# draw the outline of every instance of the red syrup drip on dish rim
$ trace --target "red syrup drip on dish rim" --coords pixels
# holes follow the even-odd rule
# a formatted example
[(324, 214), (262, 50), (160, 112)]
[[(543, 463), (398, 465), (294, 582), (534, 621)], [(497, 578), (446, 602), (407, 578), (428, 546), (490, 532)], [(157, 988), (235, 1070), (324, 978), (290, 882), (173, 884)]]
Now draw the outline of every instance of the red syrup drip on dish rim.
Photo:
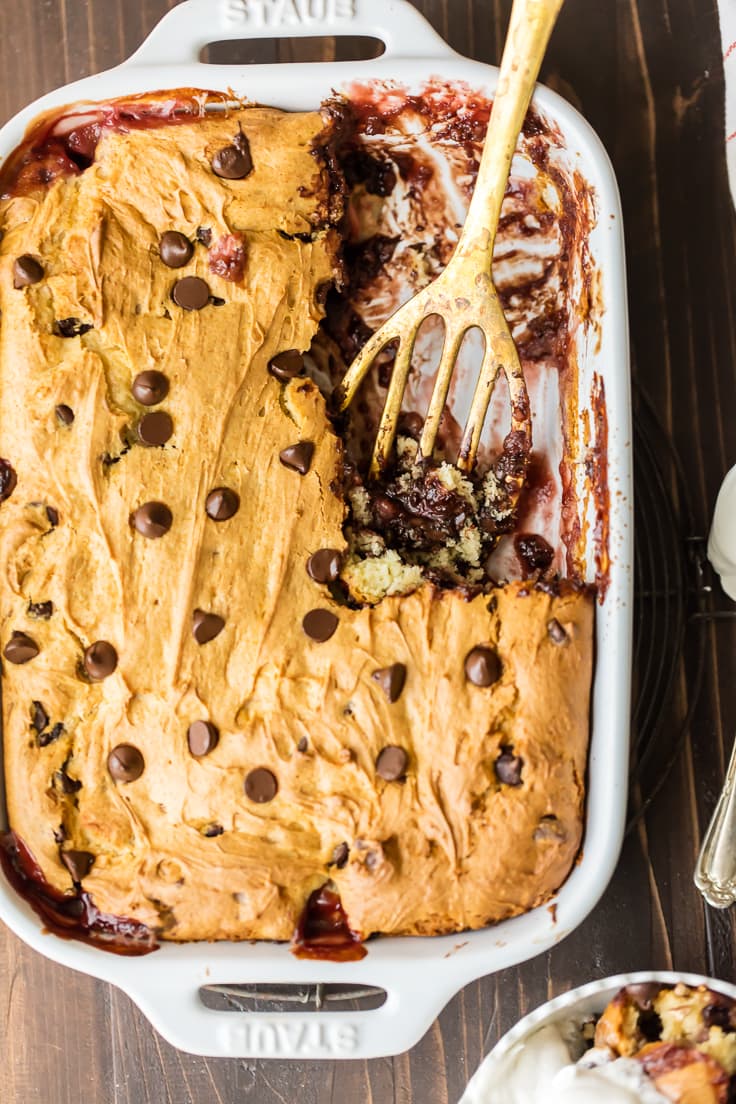
[(222, 100), (217, 94), (181, 88), (173, 93), (154, 93), (91, 105), (86, 112), (83, 107), (45, 116), (33, 126), (0, 169), (0, 199), (25, 195), (49, 186), (58, 178), (79, 175), (93, 163), (98, 142), (106, 134), (155, 129), (205, 118), (204, 107), (208, 100)]
[(29, 849), (15, 832), (11, 831), (0, 836), (0, 865), (7, 879), (19, 895), (25, 899), (50, 932), (63, 938), (82, 941), (101, 949), (125, 956), (144, 955), (158, 949), (153, 933), (147, 926), (132, 919), (114, 916), (100, 911), (93, 903), (89, 893), (79, 891), (73, 895), (63, 893), (49, 884)]
[(295, 957), (337, 961), (356, 961), (362, 959), (368, 952), (359, 937), (351, 930), (339, 896), (333, 891), (323, 886), (310, 895), (297, 927), (291, 949)]

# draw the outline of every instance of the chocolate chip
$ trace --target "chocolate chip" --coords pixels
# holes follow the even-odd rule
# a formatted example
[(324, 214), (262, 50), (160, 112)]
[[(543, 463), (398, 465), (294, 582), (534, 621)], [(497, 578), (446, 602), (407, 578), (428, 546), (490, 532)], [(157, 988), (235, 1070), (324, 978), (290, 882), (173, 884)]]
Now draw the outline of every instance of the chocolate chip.
[(193, 616), (192, 629), (193, 635), (198, 644), (202, 645), (212, 640), (217, 637), (224, 627), (226, 621), (221, 617), (213, 613), (207, 612), (200, 609), (195, 609)]
[(63, 843), (67, 838), (66, 831), (62, 823), (57, 830), (56, 828), (53, 832), (53, 837), (56, 843), (59, 844)]
[(173, 301), (181, 308), (188, 311), (199, 310), (206, 306), (210, 297), (210, 288), (204, 280), (195, 276), (188, 276), (179, 280), (174, 284), (171, 294)]
[(347, 842), (341, 842), (335, 846), (329, 865), (333, 865), (339, 869), (344, 868), (348, 861), (349, 855), (349, 848)]
[(546, 815), (541, 818), (538, 826), (533, 833), (534, 839), (540, 841), (552, 840), (561, 841), (565, 839), (566, 834), (563, 826), (555, 815)]
[(129, 744), (120, 744), (111, 750), (108, 756), (107, 763), (108, 770), (111, 776), (116, 782), (127, 783), (137, 780), (143, 773), (145, 765), (144, 757), (138, 748)]
[(212, 232), (211, 228), (201, 226), (197, 228), (195, 236), (198, 242), (206, 247), (210, 246), (212, 239)]
[[(64, 732), (64, 725), (60, 722), (56, 722), (50, 730), (46, 731), (39, 735), (38, 740), (38, 746), (42, 748), (47, 746), (56, 741)], [(77, 788), (81, 787), (80, 783)]]
[(95, 860), (95, 856), (90, 852), (79, 850), (68, 850), (60, 853), (60, 857), (61, 861), (69, 871), (74, 882), (79, 883), (89, 872)]
[(169, 392), (169, 380), (162, 372), (155, 370), (148, 370), (138, 374), (135, 378), (132, 385), (132, 393), (134, 397), (141, 405), (152, 406), (162, 402)]
[(568, 641), (568, 637), (566, 632), (560, 623), (555, 619), (553, 619), (548, 622), (547, 627), (548, 634), (554, 643), (558, 645), (566, 644)]
[(269, 802), (277, 795), (278, 785), (276, 778), (271, 771), (265, 768), (258, 768), (249, 772), (245, 779), (244, 786), (246, 796), (255, 803), (264, 803)]
[(118, 662), (118, 655), (113, 645), (104, 640), (99, 640), (88, 646), (84, 653), (83, 662), (87, 674), (92, 681), (101, 681), (110, 676), (116, 669)]
[(271, 359), (268, 365), (268, 371), (279, 381), (286, 382), (300, 375), (304, 368), (303, 354), (296, 349), (292, 349), (280, 353)]
[(332, 637), (338, 626), (338, 617), (329, 610), (316, 608), (308, 612), (303, 619), (302, 624), (303, 631), (312, 639), (320, 643), (325, 642)]
[(406, 678), (407, 669), (404, 664), (396, 663), (388, 667), (374, 671), (371, 677), (376, 681), (385, 694), (389, 702), (393, 703), (398, 700), (403, 690)]
[(31, 726), (38, 736), (47, 728), (50, 718), (43, 705), (40, 701), (33, 700), (31, 708)]
[(654, 982), (647, 982), (645, 983), (638, 983), (626, 986), (623, 991), (633, 1002), (640, 1010), (648, 1011), (652, 1009), (653, 1000), (659, 994), (663, 987), (660, 983)]
[(65, 338), (70, 338), (80, 336), (91, 330), (93, 328), (91, 324), (82, 322), (78, 317), (69, 317), (68, 318), (57, 320), (53, 326), (53, 331), (55, 335)]
[(66, 426), (71, 425), (74, 421), (75, 417), (74, 412), (67, 404), (58, 404), (55, 408), (55, 414), (60, 423)]
[(301, 753), (306, 753), (308, 746), (308, 739), (304, 736), (300, 738), (300, 739), (297, 745), (297, 751)]
[(537, 571), (542, 572), (546, 571), (550, 566), (554, 557), (554, 549), (544, 538), (537, 534), (517, 534), (514, 538), (514, 547), (522, 569), (522, 576), (525, 578)]
[(247, 138), (241, 133), (234, 140), (232, 144), (221, 148), (212, 156), (211, 165), (214, 173), (219, 177), (232, 180), (242, 179), (249, 175), (253, 168), (253, 163)]
[(521, 772), (523, 764), (523, 758), (513, 754), (513, 751), (509, 747), (501, 747), (501, 753), (495, 761), (495, 771), (498, 778), (501, 783), (511, 786), (517, 786), (521, 785)]
[(388, 745), (382, 749), (376, 760), (376, 773), (386, 781), (403, 781), (408, 764), (408, 755), (403, 748), (393, 745)]
[(376, 495), (372, 503), (374, 511), (380, 521), (389, 522), (397, 519), (403, 512), (401, 506), (385, 495)]
[(424, 425), (424, 421), (420, 414), (416, 412), (404, 412), (399, 417), (397, 430), (398, 434), (410, 437), (418, 441), (421, 435)]
[(219, 731), (215, 725), (209, 721), (197, 720), (188, 727), (188, 744), (191, 755), (198, 758), (208, 754), (216, 747), (219, 739)]
[(64, 769), (54, 772), (54, 781), (65, 795), (72, 795), (78, 793), (82, 788), (82, 783), (80, 780), (71, 778)]
[(13, 664), (23, 664), (38, 656), (40, 649), (34, 640), (25, 633), (18, 631), (13, 631), (12, 635), (5, 647), (3, 653), (6, 659)]
[(20, 289), (37, 283), (45, 276), (44, 268), (38, 260), (29, 254), (25, 254), (18, 257), (14, 263), (14, 289)]
[(53, 602), (49, 601), (36, 603), (30, 602), (27, 608), (27, 613), (31, 618), (39, 620), (48, 620), (52, 616), (54, 609)]
[(212, 823), (202, 828), (202, 834), (206, 837), (210, 838), (219, 836), (223, 834), (224, 829), (220, 824)]
[(59, 515), (57, 510), (54, 507), (46, 505), (46, 513), (48, 521), (52, 528), (57, 527), (59, 520)]
[(145, 445), (161, 447), (170, 439), (173, 433), (173, 422), (169, 414), (164, 411), (155, 411), (144, 415), (140, 420), (137, 427), (137, 433), (140, 441)]
[(237, 493), (228, 487), (219, 487), (212, 490), (207, 496), (205, 504), (205, 511), (211, 519), (217, 521), (224, 521), (232, 518), (239, 509), (240, 499)]
[(173, 520), (171, 511), (167, 505), (160, 502), (153, 501), (144, 504), (137, 508), (131, 516), (131, 525), (143, 536), (150, 539), (157, 539), (162, 537), (170, 530)]
[(175, 231), (166, 231), (161, 237), (159, 243), (159, 252), (161, 259), (165, 265), (171, 268), (179, 268), (187, 264), (193, 253), (193, 246), (183, 233)]
[(279, 453), (279, 459), (284, 466), (299, 473), (304, 476), (309, 471), (314, 451), (314, 443), (307, 441), (300, 441), (295, 444), (286, 448)]
[(468, 653), (465, 660), (465, 672), (467, 680), (479, 687), (487, 687), (492, 685), (500, 678), (502, 669), (498, 655), (491, 648), (483, 646), (477, 646)]
[(707, 1028), (718, 1027), (725, 1031), (729, 1032), (732, 1030), (730, 1016), (730, 1010), (727, 1004), (720, 1004), (712, 1003), (705, 1006), (702, 1013), (703, 1021)]
[(309, 575), (316, 583), (325, 584), (335, 581), (338, 577), (341, 566), (341, 555), (339, 551), (329, 548), (324, 548), (314, 553), (309, 557), (306, 567)]
[(659, 1015), (655, 1010), (644, 1011), (639, 1014), (637, 1027), (641, 1033), (648, 1042), (653, 1042), (658, 1041), (661, 1037), (663, 1028), (663, 1024)]
[(7, 500), (14, 490), (17, 484), (17, 476), (14, 469), (7, 460), (0, 458), (0, 502)]

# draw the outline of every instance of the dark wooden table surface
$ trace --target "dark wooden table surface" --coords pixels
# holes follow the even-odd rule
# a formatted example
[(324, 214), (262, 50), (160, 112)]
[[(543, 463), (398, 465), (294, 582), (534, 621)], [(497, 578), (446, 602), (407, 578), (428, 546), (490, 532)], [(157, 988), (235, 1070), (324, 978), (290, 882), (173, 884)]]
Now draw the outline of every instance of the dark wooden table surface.
[[(703, 829), (713, 807), (736, 724), (736, 623), (721, 622), (706, 629), (706, 679), (684, 751), (644, 822), (628, 837), (616, 875), (600, 906), (561, 946), (527, 964), (470, 985), (452, 1001), (415, 1049), (392, 1059), (344, 1063), (206, 1060), (178, 1053), (162, 1040), (127, 998), (109, 986), (48, 963), (4, 930), (0, 931), (0, 1104), (241, 1104), (363, 1104), (453, 1104), (484, 1053), (525, 1010), (586, 979), (633, 968), (682, 968), (736, 980), (733, 914), (707, 910), (692, 884), (692, 871)], [(600, 134), (615, 166), (622, 194), (627, 241), (631, 335), (637, 378), (645, 385), (683, 460), (694, 503), (696, 529), (703, 533), (724, 470), (736, 462), (736, 239), (723, 153), (723, 73), (715, 0), (567, 0), (541, 77), (580, 109)], [(0, 0), (0, 122), (48, 89), (116, 64), (132, 52), (173, 0)], [(414, 0), (454, 49), (485, 61), (495, 62), (511, 0)], [(684, 704), (691, 689), (684, 668), (674, 697)], [(258, 53), (268, 61), (275, 51), (262, 46)]]

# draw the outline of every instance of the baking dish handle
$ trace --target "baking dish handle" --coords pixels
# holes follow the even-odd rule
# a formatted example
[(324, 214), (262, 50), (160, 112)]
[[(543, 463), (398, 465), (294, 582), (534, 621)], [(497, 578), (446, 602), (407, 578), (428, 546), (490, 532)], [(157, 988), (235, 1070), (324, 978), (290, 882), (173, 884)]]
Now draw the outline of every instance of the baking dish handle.
[(141, 970), (139, 977), (129, 976), (123, 988), (161, 1035), (172, 1045), (184, 1051), (205, 1056), (239, 1058), (364, 1059), (394, 1055), (408, 1050), (420, 1040), (458, 989), (470, 979), (466, 976), (452, 977), (450, 971), (437, 971), (441, 976), (428, 985), (425, 973), (398, 969), (390, 982), (373, 978), (370, 984), (383, 986), (386, 992), (386, 1002), (378, 1008), (365, 1011), (311, 1011), (297, 1012), (224, 1011), (208, 1008), (202, 1002), (197, 984), (185, 969), (163, 982), (157, 972)]
[(203, 48), (214, 41), (290, 37), (341, 36), (372, 36), (385, 43), (385, 57), (415, 57), (428, 58), (457, 56), (408, 0), (184, 0), (165, 15), (130, 59), (130, 63), (155, 67), (196, 63)]

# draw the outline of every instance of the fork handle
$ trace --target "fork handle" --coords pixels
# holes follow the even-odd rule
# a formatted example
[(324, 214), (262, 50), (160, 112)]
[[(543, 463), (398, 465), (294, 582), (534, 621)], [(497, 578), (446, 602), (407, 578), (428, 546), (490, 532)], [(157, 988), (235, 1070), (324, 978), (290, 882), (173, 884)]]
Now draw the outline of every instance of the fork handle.
[(709, 904), (717, 908), (726, 908), (736, 902), (736, 742), (732, 751), (722, 790), (704, 839), (694, 874), (695, 884)]
[(548, 41), (564, 0), (514, 0), (489, 125), (474, 192), (457, 250), (457, 255), (480, 253), (479, 266), (489, 272), (500, 212), (512, 159)]

